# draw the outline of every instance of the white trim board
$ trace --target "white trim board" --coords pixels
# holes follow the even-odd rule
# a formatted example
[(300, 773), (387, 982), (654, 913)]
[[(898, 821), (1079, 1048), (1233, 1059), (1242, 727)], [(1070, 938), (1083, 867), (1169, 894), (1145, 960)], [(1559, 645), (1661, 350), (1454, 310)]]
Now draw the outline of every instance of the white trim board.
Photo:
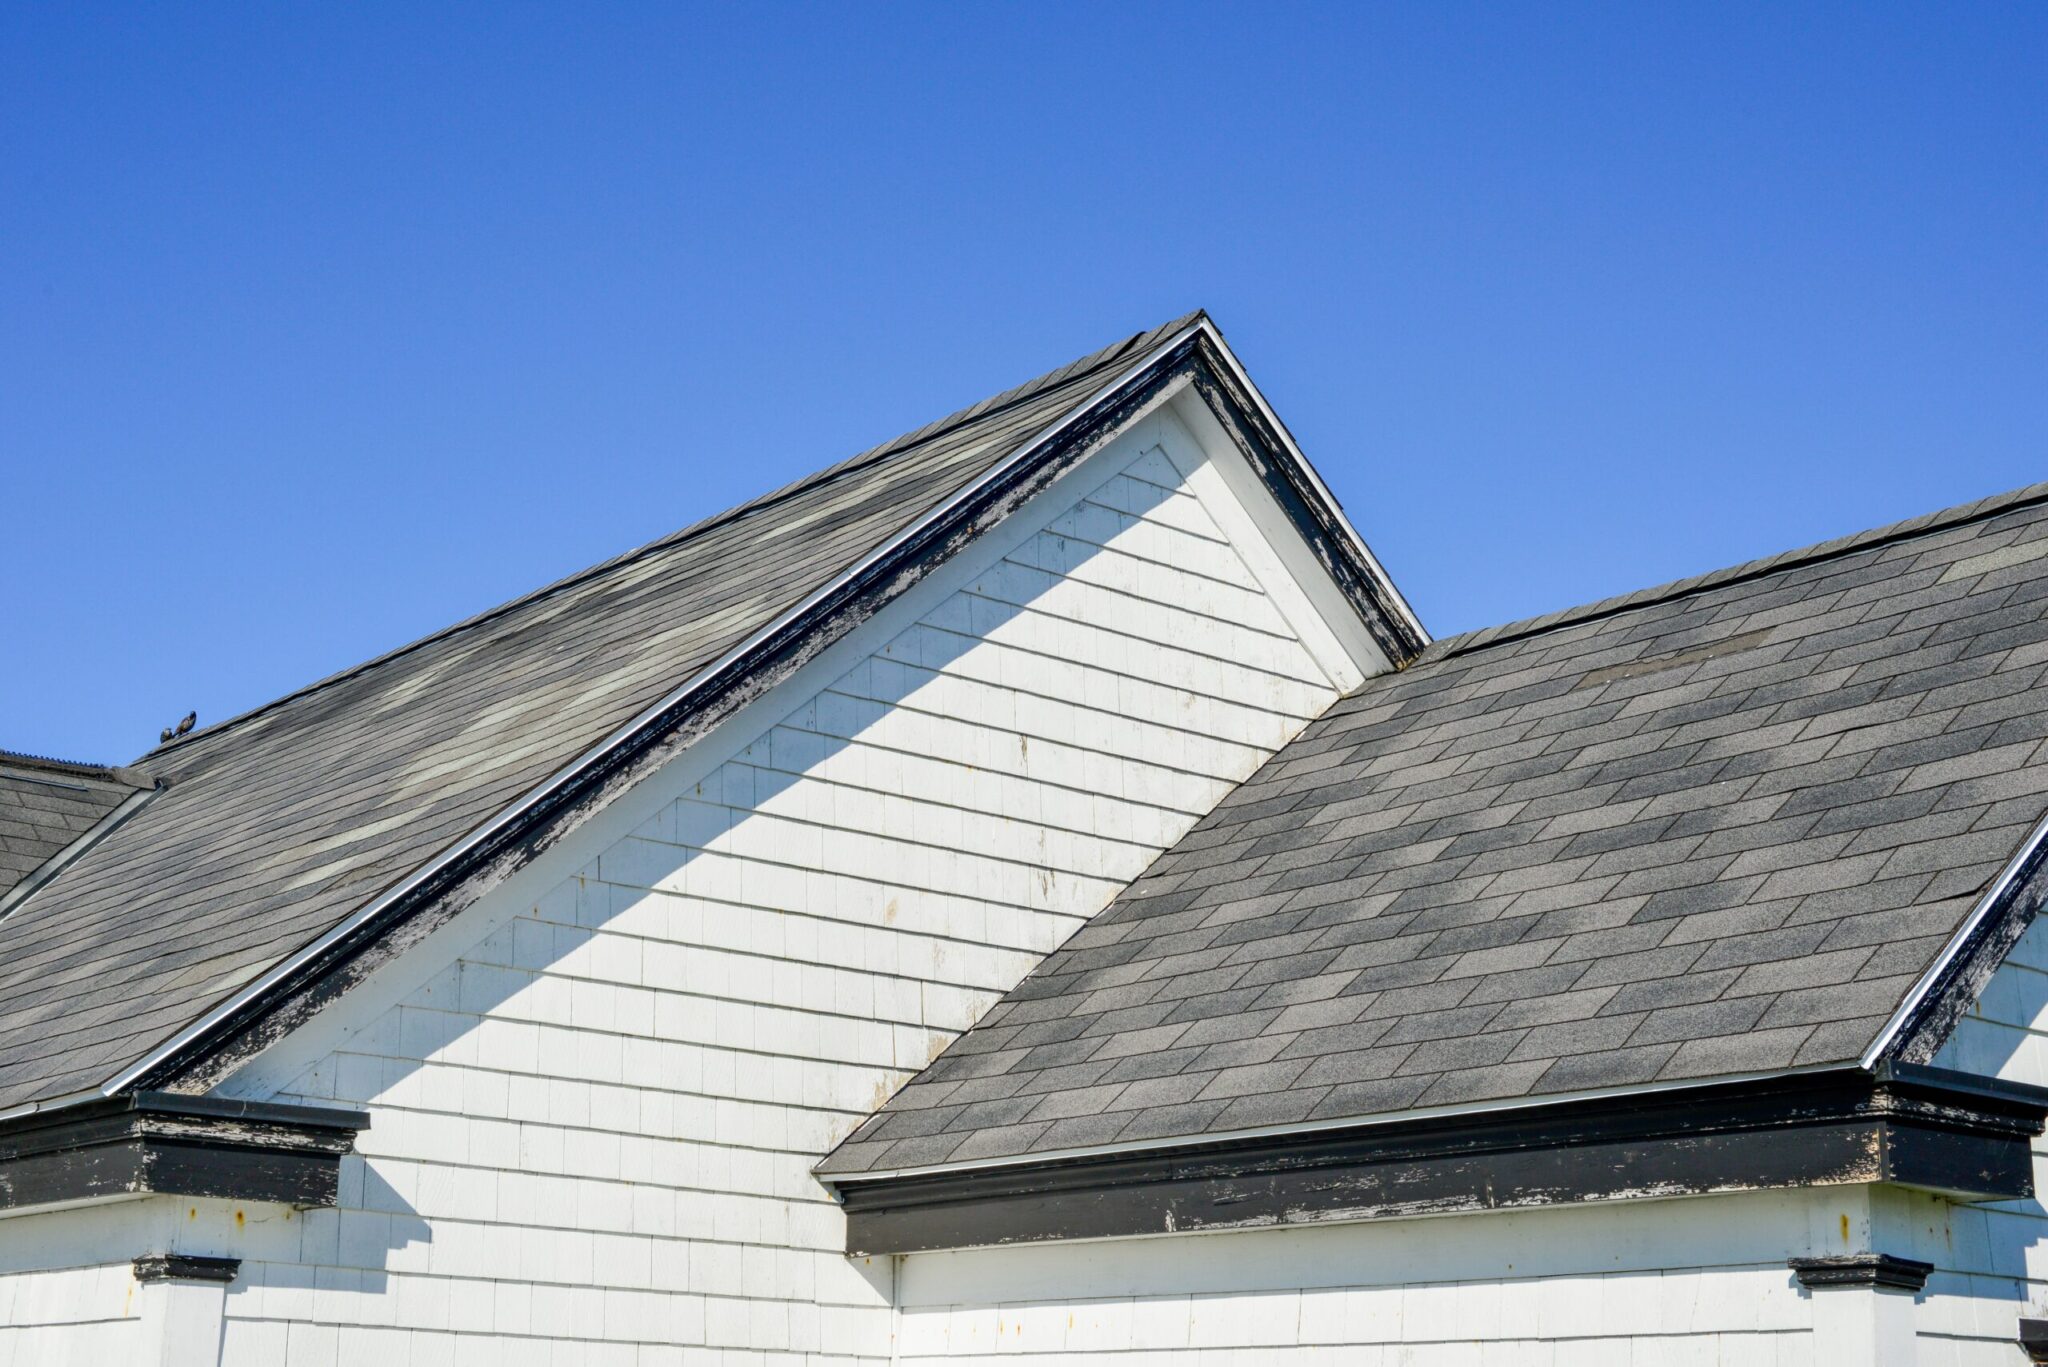
[(915, 1253), (899, 1257), (899, 1308), (1132, 1296), (1244, 1294), (1298, 1289), (1590, 1275), (1699, 1266), (1772, 1265), (1782, 1272), (1787, 1255), (1860, 1253), (1871, 1248), (1873, 1220), (1868, 1186), (1850, 1186), (1660, 1198), (1584, 1206), (1504, 1210), (1234, 1231), (1156, 1234), (1137, 1239), (1069, 1241)]

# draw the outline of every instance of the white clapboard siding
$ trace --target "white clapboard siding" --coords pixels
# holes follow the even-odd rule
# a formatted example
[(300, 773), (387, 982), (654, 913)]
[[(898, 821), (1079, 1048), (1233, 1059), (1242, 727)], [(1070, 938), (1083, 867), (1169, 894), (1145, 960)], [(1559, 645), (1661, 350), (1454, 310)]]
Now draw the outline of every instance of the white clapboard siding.
[(140, 1319), (133, 1313), (134, 1283), (130, 1261), (22, 1271), (0, 1276), (0, 1367), (94, 1367), (138, 1360)]
[(846, 1260), (840, 1211), (809, 1172), (815, 1161), (1337, 694), (1332, 668), (1296, 635), (1303, 608), (1238, 509), (1178, 424), (1161, 418), (1095, 458), (1094, 473), (1033, 511), (1037, 530), (954, 567), (951, 586), (901, 619), (877, 618), (865, 653), (758, 717), (724, 763), (647, 780), (674, 788), (637, 828), (605, 837), (576, 874), (524, 905), (278, 1094), (286, 1099), (366, 1105), (374, 1120), (345, 1169), (341, 1209), (308, 1214), (296, 1258), (249, 1259), (227, 1305), (226, 1364), (633, 1364), (887, 1363), (896, 1351), (892, 1263)]

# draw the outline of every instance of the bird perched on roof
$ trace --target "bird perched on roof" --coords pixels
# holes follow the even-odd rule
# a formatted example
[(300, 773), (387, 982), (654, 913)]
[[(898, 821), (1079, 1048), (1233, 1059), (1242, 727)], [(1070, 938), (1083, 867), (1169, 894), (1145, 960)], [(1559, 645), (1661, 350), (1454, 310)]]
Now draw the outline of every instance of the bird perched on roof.
[(175, 736), (182, 737), (192, 731), (196, 723), (196, 710), (190, 712), (180, 720), (175, 729)]
[(190, 712), (173, 727), (166, 727), (160, 731), (159, 744), (168, 743), (174, 739), (182, 737), (191, 732), (196, 724), (196, 710)]

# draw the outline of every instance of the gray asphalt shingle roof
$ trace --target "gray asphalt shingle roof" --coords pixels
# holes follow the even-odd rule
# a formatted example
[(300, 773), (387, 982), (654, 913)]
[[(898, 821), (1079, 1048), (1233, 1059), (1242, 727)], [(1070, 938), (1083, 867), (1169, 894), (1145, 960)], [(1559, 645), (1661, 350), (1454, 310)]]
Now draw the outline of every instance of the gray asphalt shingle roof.
[(819, 1169), (841, 1176), (1124, 1143), (1858, 1059), (2048, 806), (2048, 484), (1927, 518), (1620, 599), (1433, 644), (1408, 670), (1372, 679), (1312, 724), (853, 1134)]
[(50, 760), (0, 751), (0, 898), (94, 826), (139, 789), (105, 767)]
[(299, 948), (313, 941), (982, 475), (1185, 327), (1194, 316), (1137, 336), (776, 492), (142, 758), (136, 768), (169, 786), (0, 921), (0, 1111), (100, 1087)]

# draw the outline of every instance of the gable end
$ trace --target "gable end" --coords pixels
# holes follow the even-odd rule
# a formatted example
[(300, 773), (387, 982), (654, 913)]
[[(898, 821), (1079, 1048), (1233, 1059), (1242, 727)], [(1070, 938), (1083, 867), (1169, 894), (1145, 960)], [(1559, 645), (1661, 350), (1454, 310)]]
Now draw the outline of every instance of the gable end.
[(1399, 667), (1428, 644), (1418, 621), (1274, 418), (1206, 315), (1199, 315), (1038, 436), (1012, 457), (681, 688), (404, 883), (109, 1083), (108, 1093), (135, 1087), (185, 1092), (207, 1091), (382, 966), (418, 943), (564, 838), (620, 794), (666, 764), (827, 649), (1148, 413), (1192, 386), (1329, 575), (1387, 665)]

